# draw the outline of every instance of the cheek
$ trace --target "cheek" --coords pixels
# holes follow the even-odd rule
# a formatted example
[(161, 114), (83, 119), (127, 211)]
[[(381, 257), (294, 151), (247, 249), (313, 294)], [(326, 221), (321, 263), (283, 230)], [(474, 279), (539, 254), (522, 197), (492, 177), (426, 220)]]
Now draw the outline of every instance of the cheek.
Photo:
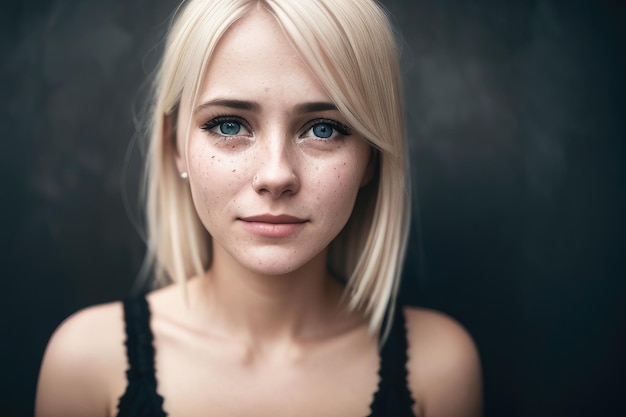
[(328, 180), (334, 183), (337, 192), (346, 193), (349, 195), (356, 195), (362, 184), (365, 174), (368, 162), (368, 153), (360, 150), (352, 150), (350, 157), (336, 161), (332, 168), (327, 170), (329, 176)]
[(329, 213), (351, 213), (357, 195), (360, 189), (365, 170), (365, 164), (363, 164), (361, 157), (353, 160), (347, 160), (339, 161), (331, 166), (327, 166), (323, 168), (319, 168), (321, 179), (318, 183), (319, 189), (318, 199), (324, 200), (323, 203)]
[(244, 176), (241, 168), (246, 165), (240, 160), (235, 158), (231, 155), (224, 155), (196, 141), (190, 143), (188, 160), (190, 185), (196, 209), (200, 213), (213, 213), (228, 202), (241, 186)]

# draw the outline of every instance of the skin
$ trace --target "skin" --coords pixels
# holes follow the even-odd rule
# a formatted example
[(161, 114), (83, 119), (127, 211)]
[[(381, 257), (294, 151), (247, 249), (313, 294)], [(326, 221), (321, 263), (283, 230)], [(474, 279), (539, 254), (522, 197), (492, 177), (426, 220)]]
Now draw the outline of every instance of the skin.
[[(329, 139), (315, 136), (329, 133), (327, 119), (348, 126), (339, 111), (330, 109), (301, 112), (304, 104), (330, 102), (322, 87), (300, 59), (273, 19), (260, 10), (239, 21), (221, 41), (203, 84), (198, 108), (182, 109), (178, 120), (192, 120), (188, 140), (179, 140), (175, 158), (179, 170), (189, 172), (189, 185), (199, 217), (213, 238), (213, 263), (207, 273), (188, 282), (188, 301), (185, 305), (179, 288), (170, 285), (147, 296), (152, 312), (158, 391), (165, 399), (164, 410), (173, 416), (366, 416), (378, 383), (378, 358), (376, 337), (368, 333), (366, 319), (358, 312), (348, 312), (341, 301), (342, 287), (326, 273), (327, 247), (349, 218), (359, 189), (372, 178), (371, 149), (358, 134), (333, 132)], [(63, 322), (49, 342), (42, 366), (36, 401), (36, 416), (115, 416), (118, 399), (125, 390), (126, 357), (121, 303), (113, 303), (84, 309)], [(481, 380), (478, 356), (471, 338), (459, 324), (441, 313), (423, 309), (406, 308), (409, 343), (409, 387), (416, 402), (415, 415), (434, 417), (469, 417), (481, 415)], [(287, 214), (298, 219), (279, 227), (244, 220), (260, 214)], [(245, 109), (233, 107), (232, 99), (255, 104)]]

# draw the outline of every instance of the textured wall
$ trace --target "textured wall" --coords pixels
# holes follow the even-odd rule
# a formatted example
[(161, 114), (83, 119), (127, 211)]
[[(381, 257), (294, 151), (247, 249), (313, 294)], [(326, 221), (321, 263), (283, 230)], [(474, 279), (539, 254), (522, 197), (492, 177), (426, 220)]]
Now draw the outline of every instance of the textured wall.
[[(407, 302), (439, 308), (460, 320), (474, 335), (484, 360), (487, 416), (625, 415), (623, 380), (626, 318), (623, 300), (626, 293), (625, 185), (626, 89), (626, 8), (619, 1), (445, 0), (386, 0), (404, 40), (403, 60), (415, 195), (414, 222), (402, 296)], [(130, 152), (128, 171), (123, 164), (148, 87), (143, 83), (159, 56), (161, 39), (176, 1), (151, 2), (144, 0), (42, 1), (28, 0), (1, 6), (0, 68), (2, 145), (1, 161), (4, 275), (0, 320), (0, 416), (25, 416), (31, 414), (37, 370), (47, 338), (62, 319), (81, 306), (122, 298), (129, 290), (141, 259), (143, 247), (124, 206), (135, 212), (139, 151)]]

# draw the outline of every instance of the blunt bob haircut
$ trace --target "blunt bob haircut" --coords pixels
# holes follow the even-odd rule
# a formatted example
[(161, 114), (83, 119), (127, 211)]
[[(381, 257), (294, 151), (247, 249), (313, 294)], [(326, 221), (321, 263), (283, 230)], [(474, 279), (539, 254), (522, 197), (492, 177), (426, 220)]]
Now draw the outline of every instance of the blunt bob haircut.
[(384, 11), (374, 0), (188, 0), (176, 12), (166, 40), (165, 49), (154, 83), (145, 181), (147, 234), (147, 253), (145, 267), (154, 272), (154, 287), (173, 282), (184, 282), (192, 276), (203, 274), (211, 265), (211, 238), (196, 214), (189, 188), (181, 179), (175, 163), (177, 149), (185, 150), (191, 119), (189, 115), (197, 103), (201, 85), (217, 44), (232, 24), (245, 15), (261, 8), (274, 17), (305, 63), (319, 80), (331, 99), (355, 131), (367, 140), (373, 148), (377, 166), (373, 179), (360, 190), (353, 212), (344, 229), (330, 244), (328, 262), (329, 272), (346, 282), (346, 296), (352, 309), (361, 309), (369, 316), (371, 331), (380, 328), (385, 312), (394, 306), (405, 252), (409, 217), (409, 192), (398, 49), (392, 28)]

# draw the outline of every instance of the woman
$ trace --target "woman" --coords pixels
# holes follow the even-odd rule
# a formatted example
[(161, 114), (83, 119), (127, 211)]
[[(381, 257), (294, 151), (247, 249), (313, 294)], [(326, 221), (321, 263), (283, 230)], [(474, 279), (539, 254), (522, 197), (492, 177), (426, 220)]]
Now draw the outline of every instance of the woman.
[(148, 258), (162, 287), (143, 298), (89, 308), (72, 316), (57, 329), (48, 346), (41, 369), (36, 406), (37, 416), (405, 416), (478, 416), (482, 409), (479, 359), (470, 337), (456, 322), (437, 312), (412, 308), (394, 308), (404, 250), (408, 217), (405, 154), (397, 49), (387, 19), (376, 4), (368, 0), (191, 0), (180, 10), (171, 29), (156, 84), (147, 178)]

